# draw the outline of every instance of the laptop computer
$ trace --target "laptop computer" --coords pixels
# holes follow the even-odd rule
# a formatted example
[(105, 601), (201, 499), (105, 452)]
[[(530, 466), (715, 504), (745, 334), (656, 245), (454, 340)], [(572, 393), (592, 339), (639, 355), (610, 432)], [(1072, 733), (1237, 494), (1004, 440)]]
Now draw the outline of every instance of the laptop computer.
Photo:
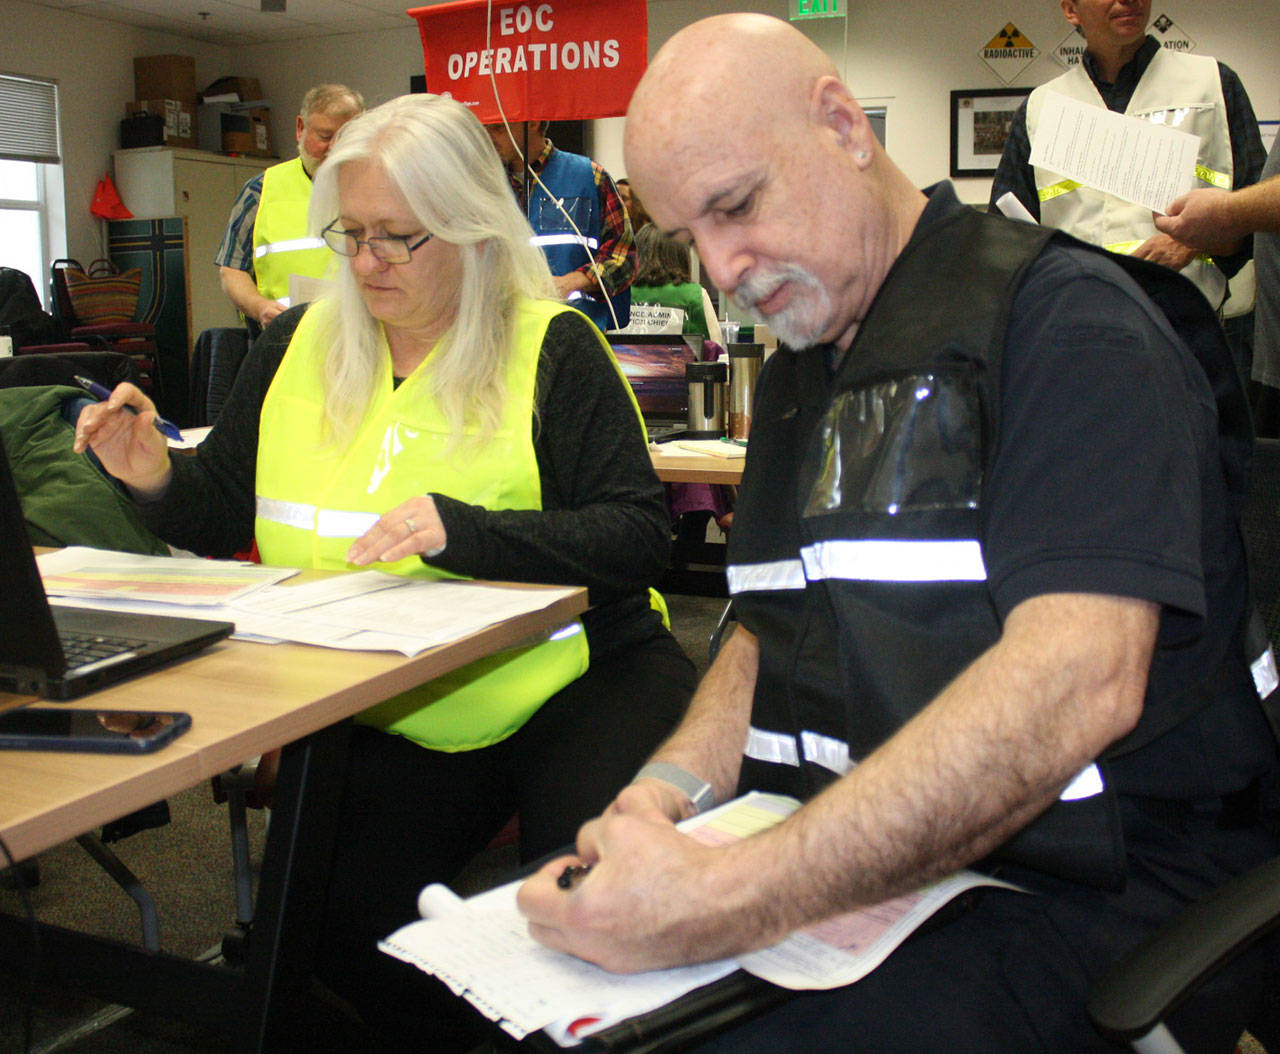
[(187, 653), (200, 650), (230, 635), (235, 625), (221, 621), (103, 611), (49, 604), (29, 539), (9, 460), (0, 440), (0, 582), (4, 583), (0, 596), (0, 690), (65, 700), (125, 679)]
[(608, 333), (607, 339), (637, 399), (651, 441), (673, 438), (687, 429), (688, 387), (685, 377), (685, 364), (698, 360), (703, 338), (697, 335)]

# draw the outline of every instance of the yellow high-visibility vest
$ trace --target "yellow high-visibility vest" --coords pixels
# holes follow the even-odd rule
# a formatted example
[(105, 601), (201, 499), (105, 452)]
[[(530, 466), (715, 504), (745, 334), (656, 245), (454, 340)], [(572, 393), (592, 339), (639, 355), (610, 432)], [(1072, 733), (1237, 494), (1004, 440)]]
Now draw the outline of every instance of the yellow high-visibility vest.
[[(324, 299), (303, 315), (262, 406), (256, 480), (257, 500), (255, 534), (263, 561), (273, 565), (346, 569), (347, 548), (384, 513), (414, 496), (435, 492), (490, 509), (540, 509), (540, 480), (533, 442), (532, 418), (537, 363), (547, 325), (566, 306), (548, 301), (526, 301), (518, 308), (513, 351), (505, 372), (506, 397), (498, 430), (482, 443), (451, 444), (451, 427), (429, 391), (435, 350), (395, 388), (389, 367), (378, 376), (375, 393), (354, 438), (338, 450), (323, 432), (324, 386), (320, 340), (324, 313), (334, 308)], [(521, 727), (546, 700), (587, 670), (589, 648), (580, 623), (575, 622), (546, 641), (506, 650), (397, 696), (363, 713), (357, 720), (405, 736), (428, 748), (453, 751), (473, 749), (500, 741)], [(427, 579), (447, 576), (415, 556), (384, 567), (394, 573)], [(382, 353), (389, 365), (391, 355), (383, 342)]]

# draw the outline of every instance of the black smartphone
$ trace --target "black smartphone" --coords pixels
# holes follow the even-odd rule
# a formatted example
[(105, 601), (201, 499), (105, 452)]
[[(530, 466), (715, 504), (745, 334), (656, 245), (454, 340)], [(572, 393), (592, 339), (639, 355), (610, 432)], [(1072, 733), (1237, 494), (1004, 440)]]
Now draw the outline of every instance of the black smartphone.
[(154, 751), (187, 731), (191, 725), (190, 715), (182, 712), (129, 711), (121, 710), (82, 710), (28, 706), (0, 712), (0, 749), (72, 751), (79, 752), (140, 754)]

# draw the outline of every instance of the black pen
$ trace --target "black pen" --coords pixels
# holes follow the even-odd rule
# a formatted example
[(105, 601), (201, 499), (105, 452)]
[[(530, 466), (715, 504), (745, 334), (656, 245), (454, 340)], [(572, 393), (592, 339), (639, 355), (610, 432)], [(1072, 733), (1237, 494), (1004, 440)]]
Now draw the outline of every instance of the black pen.
[(576, 881), (584, 877), (591, 870), (591, 865), (571, 865), (566, 866), (556, 880), (558, 887), (564, 890), (571, 890)]
[[(105, 401), (110, 397), (111, 391), (104, 386), (90, 379), (78, 375), (74, 376), (75, 382), (100, 401)], [(167, 437), (174, 440), (182, 440), (181, 432), (176, 425), (157, 414), (153, 423), (157, 430)], [(129, 404), (125, 408), (136, 415), (138, 411)]]

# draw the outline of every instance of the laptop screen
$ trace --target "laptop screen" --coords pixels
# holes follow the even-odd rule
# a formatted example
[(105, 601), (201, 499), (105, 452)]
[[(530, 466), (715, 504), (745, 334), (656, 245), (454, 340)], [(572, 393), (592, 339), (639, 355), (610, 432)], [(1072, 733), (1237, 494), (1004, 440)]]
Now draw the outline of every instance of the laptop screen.
[(642, 413), (646, 419), (685, 420), (688, 407), (688, 389), (685, 377), (685, 364), (698, 360), (697, 347), (703, 339), (699, 336), (622, 334), (609, 334), (608, 340), (623, 371), (635, 394)]
[(5, 582), (0, 594), (0, 616), (5, 630), (0, 635), (0, 664), (26, 666), (38, 665), (55, 674), (61, 674), (67, 667), (30, 544), (18, 493), (4, 446), (0, 442), (0, 574)]

